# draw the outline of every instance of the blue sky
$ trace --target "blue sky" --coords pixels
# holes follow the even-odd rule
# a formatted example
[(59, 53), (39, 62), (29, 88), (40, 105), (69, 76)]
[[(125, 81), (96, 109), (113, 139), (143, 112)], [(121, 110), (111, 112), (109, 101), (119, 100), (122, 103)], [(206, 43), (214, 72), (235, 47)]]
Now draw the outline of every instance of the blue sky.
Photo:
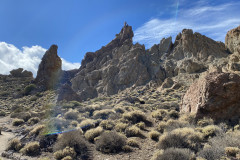
[(52, 44), (57, 44), (59, 47), (59, 54), (63, 59), (64, 63), (63, 69), (70, 69), (79, 67), (80, 63), (86, 52), (91, 51), (95, 51), (110, 42), (121, 29), (125, 20), (132, 26), (135, 34), (134, 42), (139, 42), (146, 45), (147, 48), (160, 41), (163, 37), (174, 36), (184, 28), (190, 28), (218, 41), (223, 41), (227, 31), (240, 25), (240, 0), (234, 0), (227, 1), (219, 0), (198, 0), (194, 1), (188, 0), (103, 0), (23, 0), (0, 0), (0, 69), (0, 73), (7, 74), (9, 70), (21, 66), (25, 69), (31, 70), (35, 74), (41, 57), (47, 48)]

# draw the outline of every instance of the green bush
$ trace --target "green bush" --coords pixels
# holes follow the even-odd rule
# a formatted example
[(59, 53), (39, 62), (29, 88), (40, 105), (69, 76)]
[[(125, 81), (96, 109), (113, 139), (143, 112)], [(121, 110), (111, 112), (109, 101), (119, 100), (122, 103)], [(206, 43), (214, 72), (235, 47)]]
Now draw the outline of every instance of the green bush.
[(31, 92), (32, 91), (35, 89), (36, 89), (36, 85), (32, 84), (29, 85), (24, 88), (24, 95), (29, 95)]

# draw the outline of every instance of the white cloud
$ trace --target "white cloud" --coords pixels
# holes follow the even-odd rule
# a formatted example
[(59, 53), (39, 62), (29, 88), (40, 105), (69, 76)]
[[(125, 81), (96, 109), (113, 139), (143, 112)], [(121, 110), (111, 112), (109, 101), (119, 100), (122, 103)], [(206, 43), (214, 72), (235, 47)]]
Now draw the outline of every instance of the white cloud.
[(183, 5), (181, 9), (178, 12), (178, 18), (174, 17), (166, 20), (167, 19), (154, 18), (150, 20), (135, 30), (134, 42), (139, 42), (145, 44), (147, 48), (151, 47), (154, 44), (158, 44), (162, 38), (172, 36), (173, 38), (180, 32), (185, 28), (189, 28), (194, 30), (194, 32), (199, 32), (217, 41), (223, 41), (224, 43), (225, 36), (228, 30), (232, 29), (240, 25), (240, 18), (239, 16), (240, 12), (239, 8), (240, 4), (239, 2), (221, 4), (219, 5), (211, 5), (206, 1), (201, 1), (201, 3), (197, 2), (189, 7)]
[[(0, 74), (9, 74), (9, 73), (12, 69), (23, 68), (26, 70), (30, 71), (36, 76), (38, 68), (38, 66), (41, 61), (42, 56), (43, 56), (46, 51), (46, 49), (41, 47), (42, 46), (23, 47), (20, 49), (11, 44), (7, 44), (6, 42), (0, 42)], [(63, 70), (67, 70), (79, 68), (80, 67), (80, 63), (72, 63), (67, 61), (62, 58), (62, 66)]]

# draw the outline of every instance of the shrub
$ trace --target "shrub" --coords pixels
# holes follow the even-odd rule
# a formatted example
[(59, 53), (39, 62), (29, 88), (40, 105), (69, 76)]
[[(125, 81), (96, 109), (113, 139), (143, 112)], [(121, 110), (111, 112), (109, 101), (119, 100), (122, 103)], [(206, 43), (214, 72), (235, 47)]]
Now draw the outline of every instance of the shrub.
[(166, 151), (161, 151), (161, 150), (156, 153), (153, 157), (152, 160), (190, 160), (195, 158), (194, 152), (193, 154), (189, 149), (175, 148), (170, 148), (168, 149), (164, 150)]
[(108, 119), (110, 115), (111, 114), (115, 114), (115, 111), (111, 109), (105, 109), (103, 110), (98, 110), (93, 112), (93, 117), (96, 119)]
[(78, 113), (79, 115), (78, 111), (73, 110), (69, 110), (69, 111), (65, 113), (64, 118), (65, 116), (65, 119), (73, 120), (77, 120), (78, 118)]
[(179, 118), (179, 112), (175, 110), (171, 110), (168, 114), (170, 118), (177, 119)]
[(87, 140), (91, 142), (95, 141), (94, 140), (94, 138), (98, 137), (103, 131), (103, 128), (101, 127), (96, 127), (98, 128), (91, 129), (87, 131), (86, 131), (85, 135), (84, 135)]
[(168, 115), (168, 111), (164, 109), (160, 109), (158, 110), (157, 110), (153, 112), (152, 113), (152, 117), (157, 119), (160, 120), (166, 119)]
[(163, 133), (166, 127), (167, 127), (167, 123), (165, 122), (160, 122), (157, 127), (157, 131), (160, 131), (158, 132)]
[(20, 152), (25, 155), (30, 156), (36, 156), (40, 154), (40, 147), (39, 142), (32, 142), (28, 143), (28, 144), (24, 146), (25, 147), (21, 149)]
[(158, 141), (158, 139), (160, 135), (160, 133), (156, 131), (152, 130), (153, 131), (149, 132), (149, 136), (152, 140), (157, 141)]
[(15, 126), (18, 126), (23, 124), (24, 122), (24, 120), (22, 119), (15, 118), (17, 119), (14, 119), (12, 123), (14, 127)]
[(121, 113), (121, 114), (125, 112), (125, 110), (121, 107), (115, 107), (114, 109), (116, 113)]
[(127, 128), (125, 131), (127, 137), (137, 137), (142, 135), (140, 129), (139, 128), (135, 126), (130, 126), (132, 127)]
[(31, 92), (32, 91), (35, 89), (36, 89), (36, 85), (32, 84), (29, 85), (24, 88), (24, 95), (29, 95)]
[(49, 129), (54, 130), (61, 131), (65, 129), (63, 128), (67, 128), (69, 126), (69, 122), (67, 120), (60, 118), (53, 118), (49, 120), (47, 124), (47, 127), (45, 128), (51, 128)]
[(61, 159), (63, 160), (74, 160), (70, 157), (72, 156), (67, 156), (63, 158)]
[(75, 130), (75, 131), (66, 132), (59, 136), (56, 143), (55, 143), (54, 147), (54, 151), (56, 151), (63, 150), (66, 146), (70, 146), (68, 147), (73, 148), (76, 153), (76, 156), (78, 156), (82, 158), (83, 159), (87, 159), (91, 157), (92, 155), (90, 148), (90, 145), (84, 139), (82, 136), (80, 131), (79, 130)]
[(104, 129), (108, 130), (112, 130), (114, 128), (114, 124), (113, 121), (109, 120), (103, 120), (100, 124), (100, 126)]
[(30, 131), (29, 135), (32, 136), (34, 135), (37, 136), (45, 129), (45, 126), (43, 125), (39, 125), (35, 127), (35, 128)]
[(174, 120), (169, 120), (166, 122), (160, 122), (157, 127), (157, 130), (162, 133), (166, 131), (169, 132), (175, 129), (179, 128), (183, 128), (188, 127), (190, 126), (188, 122), (184, 121)]
[(7, 150), (11, 150), (18, 151), (22, 148), (22, 145), (19, 139), (15, 138), (16, 139), (12, 139), (8, 144)]
[(122, 147), (122, 150), (125, 152), (132, 152), (133, 150), (131, 146), (126, 145)]
[(148, 119), (147, 121), (147, 118), (145, 114), (146, 113), (144, 113), (140, 111), (132, 111), (130, 112), (124, 113), (123, 115), (123, 119), (124, 119), (132, 123), (133, 124), (140, 123), (138, 122), (143, 122), (148, 126), (152, 124)]
[(125, 132), (125, 130), (128, 126), (128, 124), (120, 122), (115, 125), (115, 130), (118, 132)]
[(145, 130), (146, 126), (144, 122), (140, 122), (135, 125), (142, 130)]
[(226, 147), (225, 150), (226, 155), (230, 157), (236, 157), (237, 154), (240, 153), (240, 149), (236, 147)]
[(60, 160), (61, 160), (65, 157), (70, 157), (71, 159), (76, 157), (76, 153), (74, 149), (67, 146), (67, 147), (62, 150), (60, 150), (54, 153), (54, 155), (55, 159)]
[(78, 121), (71, 121), (71, 125), (74, 127), (77, 127), (78, 123)]
[(173, 147), (176, 148), (187, 148), (197, 151), (199, 147), (200, 149), (200, 142), (202, 142), (203, 138), (202, 134), (199, 132), (195, 131), (191, 128), (179, 128), (181, 129), (176, 129), (168, 133), (166, 133), (159, 138), (159, 142), (156, 146), (160, 149), (165, 149)]
[(31, 118), (26, 122), (31, 125), (32, 125), (36, 124), (41, 120), (37, 117), (33, 117)]
[(84, 131), (86, 131), (94, 127), (95, 125), (95, 121), (91, 119), (85, 119), (87, 120), (83, 120), (79, 125), (80, 128)]
[(195, 124), (196, 122), (195, 116), (197, 115), (193, 114), (184, 114), (178, 119), (181, 121), (185, 121), (191, 124)]
[(6, 112), (1, 110), (0, 112), (0, 116), (6, 116)]
[(199, 152), (199, 156), (204, 158), (208, 160), (216, 159), (220, 159), (225, 153), (225, 148), (228, 147), (235, 147), (240, 148), (240, 138), (239, 140), (240, 135), (240, 131), (236, 131), (238, 132), (231, 132), (223, 135), (212, 137), (214, 138), (209, 139), (208, 146), (209, 147), (205, 147)]
[(138, 142), (134, 139), (133, 138), (129, 138), (128, 140), (127, 138), (127, 145), (132, 146), (130, 147), (135, 147), (139, 148), (140, 146)]
[(203, 118), (205, 119), (201, 119), (197, 121), (197, 126), (204, 127), (209, 125), (213, 125), (214, 124), (213, 119), (209, 118)]
[(221, 132), (222, 134), (222, 131), (218, 126), (214, 125), (210, 125), (208, 126), (204, 126), (206, 127), (202, 128), (202, 132), (204, 136), (204, 138), (207, 138), (219, 135)]
[(102, 133), (98, 140), (96, 142), (96, 146), (97, 150), (98, 150), (104, 153), (116, 153), (120, 151), (122, 151), (124, 145), (125, 147), (126, 143), (126, 137), (114, 131), (109, 131)]

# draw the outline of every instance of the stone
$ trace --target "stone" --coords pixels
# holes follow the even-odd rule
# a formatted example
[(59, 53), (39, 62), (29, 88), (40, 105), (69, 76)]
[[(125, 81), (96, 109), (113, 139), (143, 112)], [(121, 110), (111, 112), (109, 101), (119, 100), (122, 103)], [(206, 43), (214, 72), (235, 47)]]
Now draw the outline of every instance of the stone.
[(192, 84), (184, 96), (183, 95), (182, 104), (180, 108), (181, 112), (188, 113), (192, 113), (196, 114), (197, 119), (205, 117), (210, 117), (217, 121), (224, 120), (231, 120), (235, 118), (239, 118), (240, 114), (240, 76), (236, 74), (230, 73), (226, 73), (212, 72), (201, 78), (196, 82)]
[(174, 82), (171, 78), (166, 78), (160, 88), (160, 90), (167, 88), (171, 88), (173, 86)]
[(227, 32), (227, 34), (225, 38), (225, 44), (227, 48), (228, 48), (231, 53), (237, 52), (240, 56), (240, 26), (238, 26), (238, 27), (231, 30)]
[(54, 89), (59, 84), (60, 78), (62, 71), (62, 63), (61, 59), (57, 54), (58, 45), (52, 45), (49, 50), (47, 50), (43, 57), (41, 62), (39, 65), (37, 75), (35, 81), (35, 82), (37, 85), (42, 87), (44, 91), (45, 90)]
[(197, 62), (193, 62), (192, 59), (184, 59), (180, 64), (178, 68), (178, 72), (181, 73), (197, 73), (205, 71), (208, 68), (206, 67), (202, 64)]
[(73, 91), (70, 85), (66, 83), (67, 84), (63, 84), (59, 90), (58, 95), (58, 100), (57, 98), (58, 103), (60, 101), (66, 100), (67, 101), (81, 101), (81, 97)]

